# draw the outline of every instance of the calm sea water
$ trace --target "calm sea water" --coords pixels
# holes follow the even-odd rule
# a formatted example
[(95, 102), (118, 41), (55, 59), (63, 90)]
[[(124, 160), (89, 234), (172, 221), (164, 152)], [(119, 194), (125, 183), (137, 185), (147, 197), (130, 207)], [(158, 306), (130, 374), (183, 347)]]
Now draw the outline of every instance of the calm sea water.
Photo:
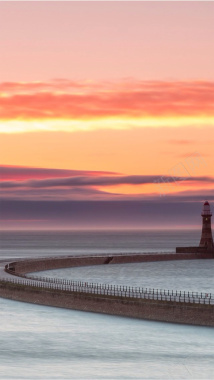
[[(22, 303), (0, 298), (0, 379), (122, 379), (214, 379), (214, 329), (210, 328), (154, 322), (74, 311)], [(1, 232), (0, 259), (24, 257), (36, 257), (74, 253), (80, 254), (126, 252), (174, 252), (176, 246), (199, 244), (200, 231), (100, 231), (22, 232)], [(213, 275), (214, 271), (212, 260), (199, 260), (194, 262), (188, 261), (157, 263), (133, 264), (76, 268), (53, 271), (49, 271), (48, 275), (62, 277), (107, 283), (114, 283), (163, 288), (214, 291)]]

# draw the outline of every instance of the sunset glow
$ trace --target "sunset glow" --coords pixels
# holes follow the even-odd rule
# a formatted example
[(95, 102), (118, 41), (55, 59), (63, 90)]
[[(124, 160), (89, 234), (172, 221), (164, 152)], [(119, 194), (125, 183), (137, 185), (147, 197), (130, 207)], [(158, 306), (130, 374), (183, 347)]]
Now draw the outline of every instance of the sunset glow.
[[(0, 47), (1, 60), (0, 83), (0, 145), (1, 165), (0, 169), (2, 184), (0, 191), (2, 203), (6, 202), (117, 201), (148, 201), (160, 203), (168, 199), (172, 202), (201, 201), (205, 198), (213, 199), (214, 163), (213, 145), (214, 141), (214, 61), (213, 44), (214, 32), (213, 21), (214, 7), (212, 2), (151, 2), (104, 2), (62, 2), (26, 2), (19, 5), (19, 17), (16, 3), (2, 2), (1, 8), (4, 43)], [(33, 214), (27, 217), (35, 220)]]

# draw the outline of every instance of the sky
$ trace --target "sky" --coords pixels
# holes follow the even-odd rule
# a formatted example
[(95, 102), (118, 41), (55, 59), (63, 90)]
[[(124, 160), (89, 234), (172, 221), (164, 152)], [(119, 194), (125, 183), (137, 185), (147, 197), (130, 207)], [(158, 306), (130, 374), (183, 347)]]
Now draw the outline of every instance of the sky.
[(0, 2), (0, 170), (1, 183), (0, 192), (0, 228), (153, 228), (201, 227), (201, 204), (207, 199), (213, 203), (214, 88), (214, 23), (214, 2), (92, 2)]

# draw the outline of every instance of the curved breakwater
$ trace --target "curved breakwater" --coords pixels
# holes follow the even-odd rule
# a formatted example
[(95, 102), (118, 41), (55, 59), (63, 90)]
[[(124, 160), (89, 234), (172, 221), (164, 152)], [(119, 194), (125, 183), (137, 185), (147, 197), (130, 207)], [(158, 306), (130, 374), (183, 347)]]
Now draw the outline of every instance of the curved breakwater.
[(108, 286), (108, 288), (100, 284), (87, 284), (83, 282), (69, 283), (65, 281), (61, 283), (34, 277), (27, 275), (27, 273), (32, 272), (76, 266), (101, 265), (109, 265), (123, 263), (145, 262), (158, 261), (199, 259), (210, 259), (214, 256), (197, 253), (193, 254), (121, 254), (113, 255), (79, 256), (55, 257), (44, 259), (37, 259), (21, 260), (7, 264), (6, 270), (11, 276), (6, 279), (1, 279), (0, 296), (21, 301), (80, 310), (154, 320), (210, 326), (214, 326), (214, 307), (211, 295), (190, 293), (180, 294), (175, 291), (165, 293), (152, 289), (132, 289), (125, 287)]

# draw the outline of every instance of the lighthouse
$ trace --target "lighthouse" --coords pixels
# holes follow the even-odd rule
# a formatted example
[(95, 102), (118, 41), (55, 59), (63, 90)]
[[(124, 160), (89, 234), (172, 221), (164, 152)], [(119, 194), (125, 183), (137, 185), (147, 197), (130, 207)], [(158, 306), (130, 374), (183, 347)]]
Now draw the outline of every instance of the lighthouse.
[(203, 205), (201, 216), (202, 216), (202, 231), (199, 246), (180, 247), (176, 247), (176, 253), (183, 254), (190, 254), (190, 258), (194, 257), (191, 255), (196, 255), (198, 256), (194, 258), (214, 258), (214, 246), (212, 234), (211, 224), (211, 220), (212, 214), (209, 202), (207, 200)]
[(208, 201), (206, 201), (203, 206), (202, 213), (201, 212), (202, 220), (202, 231), (201, 238), (200, 242), (199, 247), (203, 247), (207, 249), (212, 248), (214, 247), (212, 235), (211, 222), (212, 213), (210, 207), (210, 205)]

